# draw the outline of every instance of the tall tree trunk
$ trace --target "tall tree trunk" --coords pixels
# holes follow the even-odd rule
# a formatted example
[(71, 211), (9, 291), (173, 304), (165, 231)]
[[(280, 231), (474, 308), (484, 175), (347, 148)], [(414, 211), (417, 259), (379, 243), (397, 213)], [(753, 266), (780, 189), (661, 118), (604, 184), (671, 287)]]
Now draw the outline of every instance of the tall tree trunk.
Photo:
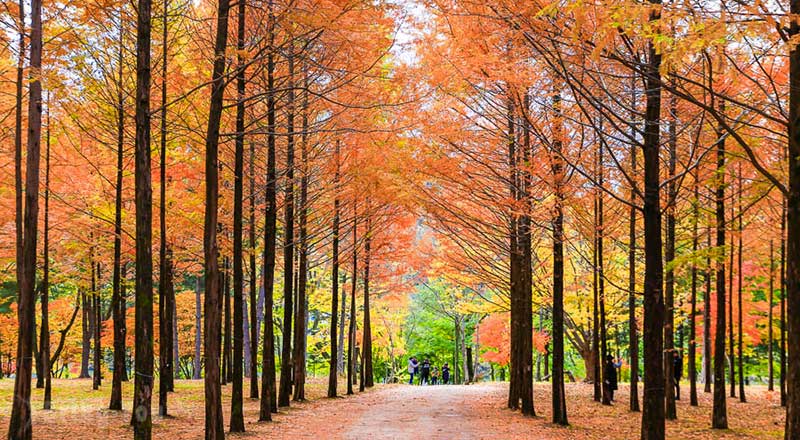
[(200, 276), (197, 276), (195, 283), (195, 340), (194, 359), (192, 379), (196, 380), (200, 379), (201, 361), (202, 322), (201, 295), (202, 285)]
[(100, 340), (101, 327), (102, 327), (100, 293), (98, 287), (100, 275), (100, 262), (94, 262), (94, 257), (92, 257), (93, 266), (92, 275), (92, 300), (93, 306), (92, 310), (94, 326), (93, 327), (93, 348), (93, 390), (99, 389), (102, 380), (101, 375), (102, 351)]
[[(647, 63), (644, 68), (646, 97), (645, 128), (643, 148), (644, 168), (644, 201), (643, 206), (645, 265), (644, 288), (644, 319), (643, 332), (645, 373), (641, 439), (646, 440), (662, 440), (665, 435), (665, 380), (663, 368), (663, 335), (664, 319), (663, 272), (660, 199), (660, 160), (659, 156), (660, 144), (661, 97), (662, 81), (660, 76), (661, 54), (657, 52), (653, 42), (649, 42)], [(660, 20), (660, 0), (649, 0), (652, 7), (649, 16), (649, 21), (654, 24)]]
[[(520, 345), (522, 339), (521, 332), (520, 308), (521, 258), (519, 246), (519, 218), (514, 209), (509, 214), (509, 272), (510, 320), (510, 336), (509, 365), (510, 375), (508, 401), (508, 407), (514, 410), (518, 409), (520, 403), (521, 379), (519, 363), (521, 354)], [(516, 202), (519, 198), (519, 188), (517, 163), (516, 115), (512, 86), (508, 86), (506, 101), (506, 119), (507, 127), (506, 134), (508, 166), (509, 171), (508, 182), (510, 199)], [(460, 329), (456, 319), (456, 345), (460, 348)], [(453, 366), (458, 371), (458, 362)], [(456, 354), (460, 353), (457, 347)]]
[(703, 312), (703, 371), (704, 393), (711, 393), (712, 389), (712, 353), (711, 330), (711, 311), (712, 281), (712, 268), (710, 252), (712, 247), (712, 228), (708, 225), (706, 237), (706, 245), (707, 253), (704, 277), (705, 284), (705, 288)]
[(41, 340), (39, 345), (40, 355), (44, 377), (44, 391), (43, 408), (47, 410), (51, 409), (52, 391), (51, 377), (52, 375), (50, 359), (50, 340), (49, 317), (49, 294), (50, 290), (49, 275), (50, 270), (49, 261), (49, 206), (50, 184), (50, 102), (48, 93), (47, 99), (46, 130), (45, 176), (43, 241), (43, 264), (41, 310), (42, 315), (40, 332)]
[[(800, 50), (792, 44), (789, 55), (790, 70), (789, 79), (789, 87), (788, 164), (789, 176), (787, 208), (787, 217), (786, 292), (787, 338), (786, 344), (788, 349), (786, 384), (787, 408), (785, 438), (787, 440), (800, 438)], [(789, 38), (795, 40), (800, 32), (800, 23), (793, 19), (789, 25)], [(790, 0), (790, 13), (795, 16), (800, 13), (800, 0)]]
[[(691, 266), (690, 307), (689, 325), (688, 366), (688, 377), (690, 384), (690, 406), (698, 406), (697, 389), (697, 379), (696, 356), (697, 345), (696, 340), (697, 297), (697, 291), (698, 271), (696, 262), (692, 261)], [(694, 259), (698, 251), (699, 241), (698, 229), (699, 225), (699, 170), (695, 170), (694, 177), (694, 183), (692, 205), (692, 253)]]
[(564, 283), (564, 264), (563, 245), (564, 239), (563, 214), (564, 194), (563, 190), (564, 172), (562, 154), (562, 140), (563, 132), (560, 95), (555, 94), (553, 101), (556, 119), (555, 136), (553, 143), (552, 166), (552, 172), (554, 180), (555, 202), (553, 214), (553, 302), (552, 331), (553, 344), (552, 389), (552, 422), (561, 425), (568, 425), (564, 381), (564, 309), (563, 305)]
[[(595, 271), (597, 275), (598, 284), (599, 314), (600, 354), (602, 362), (606, 362), (608, 352), (605, 303), (605, 287), (603, 255), (604, 253), (604, 241), (603, 237), (604, 233), (604, 192), (603, 153), (604, 144), (602, 140), (598, 153), (598, 170), (597, 174), (599, 184), (597, 202), (597, 243), (596, 241), (597, 265)], [(602, 404), (611, 405), (611, 400), (609, 387), (603, 386)]]
[(259, 399), (258, 366), (258, 353), (260, 320), (262, 315), (263, 307), (260, 307), (258, 296), (259, 289), (257, 282), (257, 265), (256, 250), (257, 246), (255, 229), (256, 219), (255, 213), (256, 199), (255, 172), (255, 143), (250, 141), (249, 158), (249, 182), (250, 186), (249, 203), (249, 233), (248, 242), (250, 247), (249, 252), (249, 267), (250, 271), (249, 280), (250, 293), (249, 297), (250, 305), (250, 318), (249, 322), (250, 338), (249, 370), (250, 386), (250, 399)]
[(30, 439), (32, 435), (31, 410), (30, 404), (32, 361), (32, 349), (34, 342), (36, 255), (37, 243), (40, 152), (42, 108), (42, 85), (38, 74), (41, 70), (42, 48), (42, 39), (41, 0), (31, 0), (32, 18), (30, 56), (31, 71), (37, 73), (32, 76), (29, 88), (28, 119), (28, 130), (24, 214), (21, 268), (18, 272), (19, 299), (18, 304), (18, 323), (17, 362), (14, 395), (9, 431), (9, 438), (18, 439)]
[(161, 91), (160, 138), (160, 183), (159, 194), (160, 198), (159, 213), (160, 238), (159, 243), (159, 366), (159, 416), (166, 416), (168, 412), (167, 393), (174, 388), (173, 379), (172, 350), (172, 311), (169, 307), (168, 290), (168, 285), (172, 282), (169, 278), (167, 257), (166, 198), (167, 122), (167, 79), (168, 57), (168, 18), (169, 0), (164, 0), (163, 5), (162, 28)]
[(723, 254), (716, 260), (716, 280), (717, 304), (714, 361), (714, 392), (712, 422), (712, 428), (719, 429), (728, 429), (725, 388), (725, 323), (726, 319), (725, 278), (725, 257), (726, 253), (725, 246), (725, 180), (724, 176), (725, 170), (725, 142), (721, 132), (717, 129), (717, 158), (715, 203), (716, 207), (716, 247)]
[(674, 373), (674, 358), (676, 351), (674, 345), (674, 324), (675, 306), (674, 301), (675, 281), (673, 265), (675, 258), (675, 229), (676, 225), (675, 212), (677, 200), (676, 164), (677, 160), (677, 99), (673, 96), (669, 97), (669, 116), (668, 129), (669, 133), (668, 146), (669, 153), (668, 174), (669, 182), (667, 186), (666, 235), (666, 245), (664, 250), (666, 267), (665, 278), (665, 297), (666, 321), (664, 327), (664, 352), (663, 361), (666, 384), (666, 400), (665, 415), (666, 419), (673, 420), (677, 419), (676, 396), (676, 387)]
[(308, 268), (308, 235), (307, 231), (308, 213), (308, 193), (309, 175), (307, 138), (308, 126), (308, 76), (304, 64), (302, 68), (304, 79), (304, 89), (302, 93), (301, 116), (301, 172), (299, 210), (299, 232), (298, 236), (299, 248), (297, 278), (297, 297), (296, 312), (294, 324), (294, 342), (293, 365), (294, 390), (293, 401), (304, 401), (305, 397), (307, 328), (308, 311), (307, 302)]
[(338, 324), (337, 319), (339, 311), (339, 244), (340, 210), (339, 188), (340, 180), (340, 142), (337, 138), (335, 144), (334, 159), (335, 163), (334, 188), (334, 207), (332, 233), (332, 272), (331, 277), (332, 287), (330, 337), (330, 346), (329, 375), (327, 396), (331, 398), (336, 397), (337, 393), (337, 389), (339, 348), (337, 343), (338, 333)]
[(768, 391), (774, 391), (774, 333), (773, 329), (774, 321), (774, 313), (773, 309), (774, 303), (774, 271), (775, 267), (774, 262), (774, 244), (772, 239), (770, 239), (769, 246), (769, 275), (768, 298), (768, 375)]
[(88, 303), (89, 299), (85, 291), (80, 292), (81, 314), (82, 337), (81, 354), (81, 365), (79, 378), (89, 378), (89, 371), (88, 373), (91, 340), (90, 317), (90, 309), (91, 305)]
[[(730, 202), (730, 217), (731, 231), (729, 232), (730, 238), (730, 251), (728, 255), (729, 260), (728, 267), (728, 290), (730, 298), (727, 304), (728, 318), (727, 316), (728, 330), (728, 359), (729, 371), (730, 397), (736, 397), (736, 362), (735, 351), (733, 307), (734, 301), (733, 279), (734, 269), (734, 257), (736, 253), (733, 230), (732, 229), (735, 224), (734, 202)], [(733, 172), (731, 172), (731, 177), (733, 181)]]
[[(364, 312), (363, 322), (362, 357), (363, 355), (362, 369), (364, 380), (364, 386), (369, 388), (374, 386), (372, 350), (372, 342), (369, 289), (370, 273), (371, 244), (372, 224), (369, 212), (367, 212), (367, 224), (365, 234), (364, 261), (364, 276), (363, 285), (364, 293), (363, 306)], [(367, 203), (367, 210), (369, 210), (369, 203)]]
[[(628, 269), (628, 318), (630, 369), (630, 393), (629, 398), (630, 410), (636, 412), (640, 411), (638, 391), (639, 375), (639, 350), (636, 314), (636, 250), (637, 242), (636, 238), (637, 190), (633, 184), (630, 191), (629, 230)], [(634, 143), (630, 148), (631, 176), (637, 176), (637, 147)], [(632, 78), (631, 97), (631, 108), (636, 109), (636, 81)]]
[(245, 432), (243, 409), (243, 345), (244, 331), (242, 324), (244, 318), (243, 311), (244, 295), (243, 248), (243, 214), (244, 180), (245, 94), (246, 88), (244, 52), (245, 48), (245, 24), (246, 0), (239, 0), (237, 4), (237, 95), (234, 176), (233, 247), (233, 356), (230, 432)]
[(153, 302), (152, 237), (152, 195), (150, 150), (151, 140), (150, 117), (151, 57), (151, 0), (139, 0), (137, 28), (137, 60), (135, 164), (136, 240), (135, 351), (135, 377), (133, 411), (134, 438), (138, 439), (151, 439), (152, 422), (151, 405), (153, 382), (153, 317), (152, 306)]
[(788, 401), (786, 381), (787, 377), (787, 360), (786, 339), (787, 331), (786, 308), (787, 285), (786, 284), (786, 237), (787, 199), (784, 195), (781, 224), (781, 239), (780, 282), (780, 318), (781, 322), (780, 335), (780, 348), (779, 355), (781, 367), (779, 379), (781, 392), (781, 406), (787, 406)]
[(358, 222), (357, 211), (357, 205), (354, 201), (352, 242), (353, 244), (352, 275), (352, 286), (350, 298), (350, 316), (348, 336), (347, 365), (347, 395), (353, 395), (353, 383), (355, 378), (354, 373), (354, 357), (356, 325), (355, 302), (357, 279), (357, 226)]
[(230, 287), (231, 281), (231, 267), (230, 260), (227, 256), (223, 258), (223, 274), (222, 293), (224, 300), (224, 340), (222, 362), (222, 371), (221, 384), (224, 385), (232, 381), (232, 369), (233, 365), (232, 356), (232, 336), (231, 332), (232, 324)]
[(743, 243), (742, 237), (743, 233), (743, 209), (742, 202), (743, 180), (741, 170), (741, 165), (739, 165), (738, 174), (738, 213), (739, 217), (738, 232), (737, 267), (737, 279), (738, 283), (737, 290), (737, 299), (738, 321), (737, 331), (738, 335), (738, 355), (737, 353), (739, 374), (738, 376), (739, 384), (739, 396), (742, 403), (746, 402), (744, 387), (743, 352), (743, 332), (742, 325), (743, 321), (742, 298), (742, 293), (743, 275), (742, 271)]
[(288, 57), (288, 67), (287, 120), (287, 157), (285, 177), (284, 222), (284, 297), (283, 332), (281, 358), (281, 369), (278, 400), (278, 406), (289, 406), (292, 384), (292, 327), (293, 309), (294, 229), (294, 99), (294, 49), (292, 45)]
[(265, 297), (263, 331), (261, 398), (259, 416), (260, 421), (271, 421), (271, 412), (277, 412), (277, 398), (276, 393), (274, 332), (273, 317), (275, 257), (276, 245), (276, 226), (277, 212), (276, 201), (275, 110), (274, 69), (275, 71), (274, 50), (275, 29), (274, 4), (273, 0), (268, 0), (268, 37), (270, 49), (267, 53), (267, 157), (265, 205), (264, 247), (263, 256), (264, 272), (262, 276), (264, 293)]
[(229, 0), (219, 0), (217, 15), (218, 19), (214, 49), (215, 57), (212, 76), (212, 86), (206, 142), (206, 205), (204, 226), (205, 299), (204, 303), (205, 319), (204, 325), (205, 389), (205, 440), (224, 440), (224, 434), (220, 379), (220, 288), (217, 239), (219, 185), (218, 180), (218, 156), (220, 121), (223, 108), (225, 81), (225, 53), (227, 45)]
[(114, 239), (114, 255), (112, 281), (112, 310), (114, 333), (114, 349), (112, 383), (112, 388), (109, 406), (110, 410), (122, 410), (122, 380), (126, 369), (125, 360), (125, 300), (122, 296), (121, 287), (123, 282), (122, 275), (121, 244), (122, 236), (122, 192), (124, 164), (124, 147), (125, 121), (123, 81), (123, 62), (124, 54), (123, 29), (120, 25), (117, 65), (117, 160), (115, 195)]

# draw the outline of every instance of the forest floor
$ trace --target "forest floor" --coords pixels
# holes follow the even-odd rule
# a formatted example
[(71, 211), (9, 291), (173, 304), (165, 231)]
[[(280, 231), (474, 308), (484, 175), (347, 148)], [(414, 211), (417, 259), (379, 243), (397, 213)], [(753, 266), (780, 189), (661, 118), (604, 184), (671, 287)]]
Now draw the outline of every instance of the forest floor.
[[(297, 403), (275, 415), (272, 423), (257, 423), (259, 401), (245, 398), (245, 419), (247, 432), (230, 438), (329, 439), (410, 439), (635, 439), (639, 437), (640, 414), (628, 412), (628, 390), (624, 384), (617, 393), (617, 403), (611, 407), (603, 406), (591, 400), (592, 386), (585, 384), (567, 384), (569, 427), (556, 427), (550, 423), (550, 386), (546, 383), (535, 383), (536, 418), (524, 417), (505, 408), (507, 383), (484, 383), (467, 386), (418, 387), (403, 385), (380, 385), (365, 393), (334, 399), (324, 398), (327, 379), (315, 378), (307, 386), (308, 402)], [(53, 411), (42, 411), (42, 390), (34, 389), (32, 397), (34, 432), (35, 439), (129, 439), (132, 433), (128, 425), (130, 412), (106, 411), (110, 389), (107, 380), (99, 391), (91, 391), (91, 380), (54, 380), (53, 389)], [(700, 407), (693, 408), (688, 405), (688, 385), (684, 384), (685, 399), (678, 402), (678, 420), (667, 422), (667, 439), (782, 439), (784, 410), (779, 406), (779, 394), (756, 386), (746, 387), (748, 403), (740, 403), (738, 399), (727, 399), (730, 430), (710, 431), (711, 395), (700, 392)], [(169, 396), (170, 418), (154, 417), (153, 438), (173, 440), (203, 438), (203, 381), (176, 381), (176, 391)], [(7, 430), (14, 381), (4, 378), (0, 383), (0, 431)], [(229, 419), (229, 401), (230, 385), (223, 388), (225, 421)], [(125, 383), (124, 406), (129, 409), (133, 383)], [(245, 381), (245, 397), (247, 393), (249, 381)], [(153, 408), (158, 406), (156, 393)]]

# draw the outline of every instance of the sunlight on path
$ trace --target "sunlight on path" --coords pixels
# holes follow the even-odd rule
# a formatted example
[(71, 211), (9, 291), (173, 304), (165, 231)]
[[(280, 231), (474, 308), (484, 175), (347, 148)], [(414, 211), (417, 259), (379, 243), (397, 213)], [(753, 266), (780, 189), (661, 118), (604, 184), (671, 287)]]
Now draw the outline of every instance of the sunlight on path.
[(378, 438), (385, 439), (409, 439), (413, 438), (434, 439), (476, 439), (493, 437), (492, 426), (481, 426), (479, 417), (468, 403), (482, 397), (488, 391), (485, 386), (475, 385), (473, 386), (404, 386), (378, 391), (385, 397), (377, 404), (372, 406), (360, 416), (344, 437), (350, 439)]

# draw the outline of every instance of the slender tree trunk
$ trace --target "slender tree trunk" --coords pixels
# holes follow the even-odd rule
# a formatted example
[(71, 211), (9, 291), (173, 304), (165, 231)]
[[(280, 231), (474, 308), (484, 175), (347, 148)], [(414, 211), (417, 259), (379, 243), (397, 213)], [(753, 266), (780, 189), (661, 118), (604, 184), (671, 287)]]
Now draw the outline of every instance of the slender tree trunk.
[[(644, 291), (644, 325), (643, 331), (645, 376), (641, 438), (645, 440), (662, 440), (665, 436), (665, 380), (663, 368), (663, 338), (664, 316), (662, 244), (660, 201), (660, 166), (659, 151), (660, 147), (661, 97), (662, 81), (660, 75), (661, 57), (651, 41), (648, 45), (648, 59), (645, 67), (646, 99), (645, 128), (643, 149), (644, 167), (644, 202), (643, 207), (645, 262)], [(660, 19), (660, 0), (649, 0), (652, 7), (649, 17), (650, 23), (657, 23)]]
[(47, 410), (51, 409), (52, 391), (51, 377), (52, 375), (50, 359), (50, 340), (49, 317), (49, 294), (50, 290), (49, 275), (50, 270), (49, 261), (49, 205), (50, 183), (50, 102), (48, 91), (46, 122), (47, 120), (46, 131), (45, 176), (43, 242), (43, 264), (41, 310), (42, 314), (40, 336), (41, 334), (41, 341), (39, 345), (40, 355), (44, 377), (44, 394), (43, 409)]
[[(520, 345), (522, 341), (520, 312), (521, 308), (520, 298), (521, 294), (521, 274), (522, 266), (519, 243), (519, 215), (512, 210), (509, 214), (509, 262), (510, 272), (509, 283), (510, 305), (510, 338), (509, 363), (510, 375), (508, 407), (514, 410), (519, 409), (521, 388), (520, 361), (521, 350)], [(509, 86), (506, 99), (507, 141), (509, 175), (508, 177), (510, 198), (516, 202), (519, 198), (519, 182), (517, 166), (516, 111), (515, 112), (513, 93)], [(460, 329), (456, 321), (456, 343), (460, 348)], [(458, 371), (458, 362), (453, 366)], [(458, 348), (455, 353), (459, 353)]]
[(743, 331), (742, 326), (743, 322), (742, 297), (742, 291), (743, 277), (742, 268), (743, 246), (743, 207), (742, 202), (743, 180), (741, 170), (741, 165), (739, 165), (738, 174), (738, 207), (739, 215), (737, 261), (737, 279), (738, 283), (737, 290), (738, 326), (737, 325), (738, 339), (738, 345), (739, 393), (740, 401), (745, 404), (746, 398), (744, 387), (743, 352)]
[(563, 187), (564, 171), (562, 157), (562, 139), (563, 133), (560, 95), (555, 94), (553, 101), (556, 119), (555, 136), (553, 144), (554, 151), (552, 155), (552, 171), (554, 180), (555, 202), (553, 217), (553, 299), (552, 336), (553, 340), (552, 393), (552, 422), (561, 425), (568, 425), (564, 381), (564, 310), (563, 305), (564, 283), (564, 259), (563, 250), (564, 232), (563, 223), (564, 219), (563, 210), (564, 198)]
[[(789, 60), (790, 65), (789, 84), (790, 94), (789, 98), (788, 153), (788, 167), (789, 173), (788, 186), (787, 217), (786, 291), (787, 339), (786, 343), (788, 350), (786, 383), (787, 407), (785, 438), (787, 440), (800, 438), (800, 50), (794, 45), (790, 47)], [(789, 39), (796, 39), (800, 31), (800, 25), (793, 19), (789, 25)], [(790, 0), (790, 13), (795, 16), (800, 13), (800, 0)]]
[[(364, 261), (364, 278), (363, 282), (364, 296), (363, 303), (364, 313), (363, 324), (362, 357), (363, 355), (362, 369), (364, 380), (364, 386), (369, 388), (374, 386), (372, 350), (372, 343), (369, 288), (370, 274), (371, 242), (372, 227), (371, 218), (368, 211), (367, 216), (367, 224), (365, 234)], [(369, 209), (369, 202), (366, 207)]]
[(714, 361), (714, 392), (712, 422), (712, 428), (719, 429), (728, 429), (727, 417), (725, 387), (725, 322), (726, 318), (725, 279), (725, 257), (726, 253), (725, 244), (725, 180), (724, 176), (725, 170), (725, 143), (721, 133), (717, 129), (717, 159), (716, 182), (716, 247), (723, 254), (716, 260), (716, 278), (717, 304)]
[(202, 287), (201, 277), (197, 276), (195, 283), (195, 341), (193, 373), (192, 379), (197, 380), (201, 378), (200, 374), (201, 368), (201, 361), (202, 321), (201, 296)]
[(94, 389), (98, 389), (102, 384), (102, 353), (101, 334), (103, 318), (102, 317), (102, 305), (99, 287), (101, 275), (101, 267), (100, 262), (96, 262), (96, 281), (94, 299), (95, 306), (93, 310), (95, 314), (94, 341)]
[[(637, 328), (636, 313), (636, 250), (637, 242), (636, 238), (637, 194), (636, 188), (632, 186), (630, 192), (631, 206), (629, 212), (630, 219), (629, 224), (628, 275), (628, 318), (630, 369), (630, 393), (629, 398), (630, 410), (636, 412), (640, 411), (638, 391), (639, 375), (639, 340)], [(631, 176), (637, 176), (637, 147), (634, 143), (630, 148)], [(636, 97), (635, 80), (632, 80), (631, 96), (632, 108), (636, 108)]]
[[(603, 143), (601, 139), (601, 144), (598, 153), (598, 180), (599, 184), (597, 202), (597, 240), (596, 244), (597, 254), (597, 263), (596, 270), (597, 275), (599, 315), (600, 353), (602, 362), (606, 362), (608, 351), (605, 304), (605, 287), (603, 255), (604, 253), (604, 204), (603, 199), (604, 195), (603, 152)], [(609, 387), (603, 386), (602, 404), (611, 405), (611, 400)]]
[[(36, 257), (38, 229), (40, 152), (42, 108), (42, 87), (39, 75), (42, 57), (42, 0), (31, 0), (31, 9), (30, 66), (32, 72), (37, 72), (30, 78), (28, 112), (28, 128), (24, 214), (23, 233), (21, 248), (17, 245), (21, 256), (17, 282), (19, 286), (17, 360), (14, 394), (9, 430), (9, 439), (32, 439), (31, 409), (30, 405), (32, 362), (35, 328), (35, 307)], [(21, 232), (17, 227), (18, 238)]]
[(769, 276), (768, 299), (768, 376), (768, 391), (774, 391), (774, 333), (773, 329), (774, 321), (773, 317), (774, 313), (773, 309), (774, 303), (774, 271), (775, 267), (774, 262), (774, 245), (773, 240), (770, 240), (769, 247)]
[[(690, 406), (698, 406), (697, 389), (697, 379), (696, 356), (697, 345), (696, 340), (697, 297), (697, 289), (698, 273), (697, 264), (693, 261), (691, 264), (690, 310), (689, 325), (688, 366), (689, 372), (688, 376), (690, 384)], [(696, 170), (694, 176), (694, 187), (693, 191), (692, 208), (693, 217), (692, 222), (692, 253), (693, 257), (697, 255), (699, 242), (698, 230), (699, 222), (699, 170)]]
[(334, 207), (332, 233), (332, 272), (331, 276), (332, 288), (331, 313), (330, 334), (330, 352), (328, 389), (327, 396), (332, 398), (337, 396), (338, 363), (339, 353), (337, 339), (339, 336), (337, 333), (339, 324), (337, 318), (339, 311), (339, 244), (340, 210), (339, 188), (340, 182), (340, 142), (337, 138), (335, 145), (334, 158), (335, 164), (334, 187)]
[(223, 273), (222, 293), (224, 300), (224, 341), (223, 350), (222, 373), (221, 381), (222, 385), (227, 385), (227, 383), (232, 382), (232, 375), (233, 361), (232, 357), (233, 351), (232, 342), (233, 344), (231, 306), (231, 261), (227, 256), (223, 258), (224, 275)]
[(706, 258), (706, 268), (704, 276), (705, 280), (705, 288), (703, 312), (703, 360), (704, 392), (711, 393), (712, 389), (712, 353), (711, 330), (711, 316), (712, 276), (712, 267), (710, 253), (712, 246), (712, 229), (709, 225), (707, 229), (706, 249), (708, 254)]
[(292, 325), (293, 311), (294, 229), (294, 99), (294, 56), (292, 47), (288, 56), (288, 73), (289, 77), (287, 103), (287, 153), (284, 213), (284, 295), (283, 334), (281, 358), (281, 369), (278, 400), (278, 406), (289, 406), (292, 384)]
[(675, 212), (677, 200), (676, 164), (677, 160), (677, 99), (673, 96), (669, 97), (669, 119), (668, 128), (669, 134), (668, 147), (669, 151), (668, 174), (669, 182), (667, 186), (666, 235), (666, 245), (664, 250), (666, 266), (665, 277), (665, 305), (666, 313), (664, 329), (664, 373), (666, 381), (666, 397), (665, 418), (671, 420), (677, 420), (676, 393), (673, 358), (676, 352), (674, 345), (674, 324), (675, 306), (674, 302), (675, 280), (673, 266), (675, 258), (675, 229), (676, 225)]
[(88, 372), (91, 340), (90, 309), (91, 305), (88, 303), (89, 299), (85, 292), (81, 292), (80, 296), (81, 308), (82, 337), (81, 356), (81, 366), (79, 378), (89, 378), (89, 374)]
[(227, 45), (229, 0), (219, 0), (217, 15), (218, 19), (214, 51), (215, 55), (212, 77), (212, 86), (206, 142), (206, 205), (204, 227), (205, 300), (204, 304), (205, 318), (204, 327), (205, 335), (204, 344), (205, 370), (205, 440), (224, 440), (224, 434), (219, 365), (220, 367), (220, 285), (218, 263), (217, 230), (218, 220), (218, 196), (219, 192), (218, 179), (218, 156), (219, 136), (225, 84), (225, 53)]
[(302, 96), (301, 118), (302, 122), (301, 145), (301, 173), (299, 211), (299, 233), (298, 237), (299, 245), (297, 280), (297, 296), (296, 313), (294, 325), (294, 351), (293, 355), (294, 383), (293, 401), (305, 401), (306, 353), (307, 323), (308, 314), (307, 301), (308, 269), (308, 235), (307, 231), (308, 213), (308, 194), (309, 174), (307, 136), (308, 128), (308, 76), (304, 65), (302, 69), (304, 77), (304, 90)]
[[(729, 371), (730, 397), (736, 397), (736, 363), (735, 350), (734, 329), (733, 325), (734, 321), (733, 315), (734, 295), (733, 283), (734, 265), (734, 257), (736, 253), (733, 230), (731, 229), (730, 234), (730, 251), (728, 255), (729, 260), (728, 267), (728, 290), (730, 298), (727, 304), (728, 318), (727, 316), (728, 330), (728, 359)], [(735, 215), (733, 202), (730, 203), (730, 222), (732, 228), (735, 223)], [(731, 176), (733, 179), (733, 172)]]
[(259, 399), (258, 366), (259, 326), (263, 308), (259, 306), (258, 294), (256, 250), (257, 246), (255, 228), (256, 218), (255, 214), (256, 198), (255, 175), (255, 143), (250, 141), (249, 160), (249, 182), (250, 186), (249, 203), (249, 243), (250, 247), (249, 252), (249, 265), (250, 273), (249, 277), (250, 289), (250, 320), (249, 324), (250, 336), (249, 368), (250, 388), (250, 399)]
[(259, 416), (260, 421), (271, 421), (271, 412), (277, 412), (277, 405), (275, 377), (275, 357), (273, 316), (275, 259), (276, 243), (276, 227), (277, 211), (276, 202), (275, 109), (274, 76), (275, 64), (274, 57), (275, 19), (273, 11), (274, 5), (273, 0), (268, 0), (268, 37), (270, 49), (267, 53), (267, 163), (265, 201), (264, 249), (263, 253), (264, 271), (262, 275), (265, 298), (263, 332), (261, 397)]
[(243, 409), (243, 346), (244, 330), (242, 326), (244, 319), (243, 311), (244, 295), (243, 248), (243, 210), (245, 119), (245, 89), (246, 85), (244, 52), (245, 48), (245, 24), (246, 0), (239, 0), (237, 4), (237, 93), (234, 180), (233, 247), (233, 359), (230, 432), (245, 432)]
[(151, 406), (153, 383), (153, 317), (152, 306), (153, 302), (152, 237), (152, 194), (150, 149), (151, 141), (150, 116), (151, 58), (151, 0), (139, 0), (137, 28), (137, 60), (135, 164), (136, 240), (135, 351), (135, 377), (133, 411), (134, 438), (138, 439), (151, 439), (152, 421)]
[(168, 18), (169, 0), (164, 0), (162, 22), (161, 97), (160, 132), (160, 183), (159, 194), (160, 198), (159, 215), (160, 232), (159, 249), (159, 389), (159, 416), (166, 416), (168, 412), (168, 404), (167, 393), (173, 389), (172, 340), (172, 311), (169, 307), (168, 286), (172, 282), (170, 279), (167, 258), (168, 240), (166, 226), (166, 164), (167, 156), (166, 152), (167, 140), (167, 80), (168, 58)]
[(352, 281), (349, 328), (348, 335), (347, 368), (347, 395), (354, 394), (352, 386), (355, 378), (354, 373), (354, 360), (355, 341), (356, 325), (355, 302), (357, 279), (357, 226), (358, 222), (357, 211), (357, 206), (354, 201), (353, 220), (353, 231), (352, 236), (353, 248), (352, 271)]
[(125, 120), (123, 85), (123, 60), (124, 54), (123, 29), (120, 25), (119, 38), (117, 76), (117, 160), (115, 196), (114, 245), (114, 254), (112, 284), (112, 310), (114, 333), (114, 348), (112, 386), (109, 409), (114, 410), (122, 410), (122, 380), (126, 369), (125, 360), (125, 300), (122, 296), (121, 287), (123, 282), (122, 275), (121, 244), (122, 236), (122, 194), (124, 163), (124, 148)]
[(781, 406), (787, 406), (788, 401), (786, 381), (787, 377), (787, 363), (786, 336), (787, 330), (786, 307), (787, 286), (786, 283), (786, 238), (787, 198), (783, 197), (783, 204), (781, 226), (781, 244), (780, 277), (780, 318), (781, 322), (780, 335), (780, 362), (781, 366), (779, 379), (781, 392)]

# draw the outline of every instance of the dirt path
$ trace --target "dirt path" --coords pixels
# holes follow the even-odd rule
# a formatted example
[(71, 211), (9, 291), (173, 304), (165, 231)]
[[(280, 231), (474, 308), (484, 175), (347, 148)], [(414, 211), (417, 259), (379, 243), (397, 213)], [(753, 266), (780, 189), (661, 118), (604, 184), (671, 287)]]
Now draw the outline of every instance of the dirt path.
[(410, 386), (394, 387), (378, 391), (382, 398), (363, 413), (344, 437), (350, 439), (378, 438), (387, 439), (410, 439), (414, 438), (435, 439), (472, 439), (493, 438), (496, 434), (485, 423), (481, 423), (481, 415), (475, 413), (471, 404), (482, 397), (486, 397), (487, 388), (476, 384), (475, 386)]

